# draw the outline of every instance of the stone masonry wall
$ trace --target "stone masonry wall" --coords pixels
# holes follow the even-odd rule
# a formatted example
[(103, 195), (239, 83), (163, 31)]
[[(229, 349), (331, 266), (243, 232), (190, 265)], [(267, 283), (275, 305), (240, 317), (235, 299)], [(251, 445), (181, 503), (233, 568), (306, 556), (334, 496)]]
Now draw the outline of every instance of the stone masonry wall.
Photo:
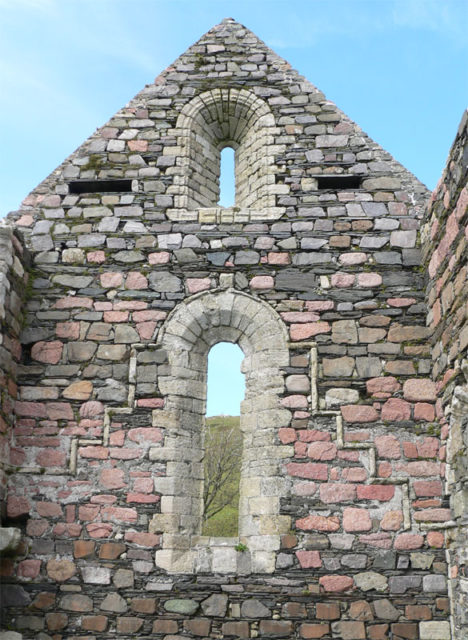
[(468, 149), (467, 112), (465, 112), (449, 155), (446, 168), (429, 202), (425, 228), (425, 252), (429, 278), (427, 290), (428, 310), (428, 324), (432, 332), (433, 379), (437, 382), (439, 401), (444, 412), (443, 431), (449, 430), (447, 457), (448, 467), (446, 492), (450, 496), (456, 527), (449, 529), (447, 543), (450, 550), (451, 565), (452, 608), (454, 627), (454, 637), (468, 637), (467, 597), (468, 589), (467, 571), (468, 559), (468, 490), (467, 486), (468, 468), (468, 357), (468, 323), (467, 288), (468, 194), (467, 181)]
[[(23, 233), (33, 258), (35, 279), (27, 304), (14, 445), (20, 459), (9, 484), (7, 522), (21, 528), (24, 539), (21, 555), (2, 564), (3, 627), (19, 632), (25, 640), (97, 640), (133, 636), (164, 639), (248, 637), (448, 640), (450, 635), (443, 525), (453, 517), (444, 491), (446, 430), (439, 427), (443, 414), (434, 383), (418, 229), (428, 195), (427, 189), (318, 91), (244, 27), (229, 18), (213, 28), (101, 128), (33, 192), (10, 218)], [(207, 350), (217, 341), (238, 342), (246, 357), (243, 366), (249, 385), (241, 416), (245, 447), (241, 482), (242, 514), (239, 539), (206, 539), (199, 535), (199, 491), (202, 472)], [(215, 178), (197, 168), (197, 179), (190, 182), (191, 140), (208, 150), (223, 144), (223, 122), (239, 147), (243, 158), (251, 152), (255, 176), (243, 159), (241, 185), (250, 180), (265, 203), (258, 209), (217, 207)], [(206, 91), (221, 116), (186, 119)], [(265, 163), (248, 126), (251, 116), (268, 148)], [(240, 104), (261, 109), (261, 122), (230, 102), (234, 94)], [(203, 189), (203, 199), (194, 198), (193, 190)], [(191, 209), (190, 201), (211, 205)], [(187, 183), (192, 193), (183, 200)]]
[(10, 465), (17, 465), (14, 451), (9, 451), (14, 427), (14, 408), (17, 395), (17, 382), (18, 366), (21, 356), (20, 334), (22, 327), (24, 297), (28, 281), (28, 274), (25, 268), (26, 255), (19, 236), (9, 226), (0, 226), (0, 386), (1, 390), (0, 411), (0, 512), (2, 519), (6, 512), (6, 501), (7, 475)]

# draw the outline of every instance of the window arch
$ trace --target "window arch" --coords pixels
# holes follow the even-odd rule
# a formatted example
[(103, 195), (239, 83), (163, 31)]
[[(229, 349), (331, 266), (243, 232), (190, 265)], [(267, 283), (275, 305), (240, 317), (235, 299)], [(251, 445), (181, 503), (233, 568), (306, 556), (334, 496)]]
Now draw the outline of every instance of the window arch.
[(174, 195), (175, 208), (167, 211), (171, 219), (187, 219), (200, 210), (217, 208), (219, 199), (220, 153), (226, 147), (234, 148), (236, 154), (235, 169), (235, 207), (249, 212), (249, 218), (276, 219), (282, 215), (284, 208), (276, 207), (274, 161), (274, 150), (279, 148), (274, 146), (275, 120), (267, 104), (249, 90), (227, 89), (214, 89), (200, 94), (184, 106), (178, 118), (176, 128), (173, 132), (177, 138), (177, 152), (176, 165), (173, 170), (174, 184), (170, 190)]
[[(166, 464), (166, 474), (160, 482), (156, 477), (156, 489), (161, 491), (161, 513), (154, 516), (150, 528), (154, 532), (162, 532), (162, 549), (156, 552), (156, 564), (170, 572), (181, 573), (203, 571), (232, 572), (273, 572), (281, 534), (290, 530), (290, 517), (279, 515), (280, 497), (287, 494), (288, 479), (279, 479), (279, 465), (284, 458), (291, 455), (290, 447), (277, 444), (277, 430), (290, 422), (291, 414), (279, 404), (284, 388), (283, 370), (288, 364), (287, 332), (281, 320), (270, 306), (243, 293), (231, 291), (200, 294), (179, 305), (168, 319), (158, 339), (168, 356), (168, 375), (160, 377), (158, 381), (160, 390), (165, 397), (165, 409), (158, 414), (166, 429), (166, 439), (157, 454)], [(238, 343), (245, 356), (242, 367), (246, 380), (246, 394), (241, 406), (241, 430), (243, 434), (243, 455), (240, 485), (239, 516), (239, 538), (216, 544), (216, 540), (200, 537), (202, 518), (203, 464), (203, 421), (205, 416), (207, 355), (212, 346), (221, 341)], [(247, 546), (246, 553), (238, 553), (234, 547), (240, 542)]]

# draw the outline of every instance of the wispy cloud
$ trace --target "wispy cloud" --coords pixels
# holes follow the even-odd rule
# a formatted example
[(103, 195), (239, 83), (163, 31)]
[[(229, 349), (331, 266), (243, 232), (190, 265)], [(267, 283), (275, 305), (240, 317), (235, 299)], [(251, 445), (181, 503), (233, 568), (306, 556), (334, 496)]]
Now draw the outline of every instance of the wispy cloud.
[(56, 4), (55, 0), (0, 0), (0, 9), (14, 10), (17, 11), (23, 9), (32, 10), (49, 13), (49, 14), (55, 12)]
[[(312, 4), (313, 11), (300, 12), (300, 2), (293, 0), (288, 6), (289, 10), (281, 22), (281, 28), (277, 25), (270, 25), (270, 37), (265, 39), (270, 47), (278, 49), (292, 49), (310, 47), (324, 41), (328, 41), (331, 36), (345, 36), (359, 39), (371, 33), (375, 34), (394, 29), (406, 30), (411, 29), (423, 32), (434, 32), (444, 35), (462, 46), (466, 46), (466, 34), (468, 27), (468, 0), (387, 0), (383, 1), (371, 0), (350, 1), (346, 0), (331, 0), (324, 2), (317, 0)], [(333, 10), (333, 19), (329, 18)]]
[(399, 27), (404, 27), (442, 33), (457, 40), (466, 45), (466, 35), (468, 27), (468, 2), (461, 0), (398, 0), (393, 7), (392, 16), (394, 24)]

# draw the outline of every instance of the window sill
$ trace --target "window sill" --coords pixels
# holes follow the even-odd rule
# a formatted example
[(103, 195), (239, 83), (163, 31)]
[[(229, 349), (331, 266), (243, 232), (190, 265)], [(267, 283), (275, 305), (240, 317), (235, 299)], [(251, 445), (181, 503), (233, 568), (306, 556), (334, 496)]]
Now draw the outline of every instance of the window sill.
[[(241, 543), (239, 537), (227, 538), (221, 537), (195, 536), (185, 539), (185, 545), (174, 546), (170, 549), (164, 542), (163, 535), (163, 549), (156, 552), (156, 566), (176, 574), (186, 573), (190, 574), (207, 573), (246, 575), (253, 573), (273, 573), (275, 567), (276, 555), (275, 551), (245, 550), (238, 549)], [(180, 548), (189, 544), (190, 548)]]

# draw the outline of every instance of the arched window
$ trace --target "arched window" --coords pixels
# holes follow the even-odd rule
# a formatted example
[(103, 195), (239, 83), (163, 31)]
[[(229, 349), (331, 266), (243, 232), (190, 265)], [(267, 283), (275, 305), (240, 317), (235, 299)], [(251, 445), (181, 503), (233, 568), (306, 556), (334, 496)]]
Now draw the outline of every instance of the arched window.
[[(269, 573), (274, 571), (276, 554), (280, 544), (280, 535), (290, 529), (290, 517), (279, 514), (280, 498), (287, 494), (287, 481), (278, 482), (281, 461), (291, 455), (290, 446), (278, 444), (277, 431), (291, 419), (289, 410), (282, 408), (280, 400), (284, 390), (284, 371), (289, 363), (287, 332), (281, 319), (269, 305), (246, 294), (230, 290), (219, 293), (205, 293), (183, 302), (172, 312), (158, 338), (159, 345), (168, 355), (167, 375), (158, 378), (159, 388), (164, 397), (164, 409), (157, 415), (155, 426), (164, 426), (165, 434), (162, 446), (154, 449), (152, 459), (165, 463), (166, 473), (155, 479), (155, 487), (161, 494), (161, 512), (154, 515), (149, 531), (162, 533), (162, 549), (156, 552), (156, 564), (170, 572), (187, 573), (200, 571)], [(203, 430), (206, 408), (207, 361), (211, 346), (223, 341), (238, 344), (244, 355), (241, 371), (245, 374), (246, 392), (241, 407), (240, 427), (243, 437), (239, 508), (239, 537), (227, 539), (201, 537), (203, 505)], [(236, 548), (240, 545), (246, 550), (241, 553)]]
[(167, 215), (174, 220), (196, 219), (201, 209), (210, 209), (225, 205), (220, 200), (220, 179), (221, 153), (227, 146), (235, 151), (235, 207), (244, 211), (249, 210), (249, 219), (278, 219), (284, 212), (284, 207), (276, 207), (275, 162), (274, 154), (280, 149), (274, 144), (275, 122), (267, 103), (249, 91), (230, 88), (207, 91), (197, 96), (184, 106), (178, 119), (176, 127), (172, 132), (177, 138), (175, 165), (171, 170), (175, 181), (168, 191), (174, 195), (174, 209), (167, 210)]

